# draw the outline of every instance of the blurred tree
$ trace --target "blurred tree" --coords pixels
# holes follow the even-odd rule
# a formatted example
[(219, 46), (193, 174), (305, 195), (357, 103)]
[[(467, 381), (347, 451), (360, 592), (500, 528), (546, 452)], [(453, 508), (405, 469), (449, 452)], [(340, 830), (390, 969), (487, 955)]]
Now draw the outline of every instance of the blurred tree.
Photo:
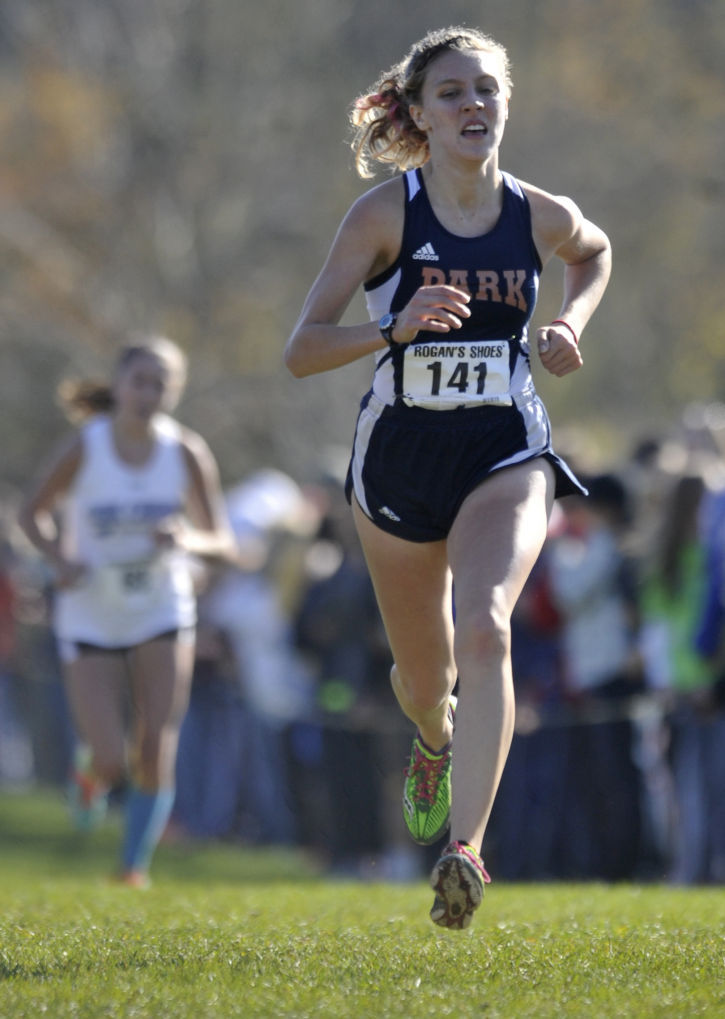
[[(230, 483), (261, 464), (275, 464), (303, 481), (315, 472), (319, 448), (351, 438), (357, 400), (367, 383), (371, 367), (363, 363), (300, 383), (288, 378), (280, 360), (285, 338), (343, 212), (366, 185), (355, 177), (345, 141), (347, 104), (427, 29), (443, 23), (438, 4), (409, 0), (360, 6), (349, 0), (269, 0), (261, 7), (225, 0), (4, 0), (0, 12), (0, 258), (6, 283), (0, 294), (0, 424), (5, 444), (3, 480), (21, 484), (51, 434), (62, 426), (51, 394), (63, 375), (98, 375), (112, 362), (112, 348), (129, 328), (167, 331), (190, 352), (193, 373), (182, 415), (209, 438)], [(609, 0), (605, 6), (573, 0), (510, 0), (482, 26), (506, 43), (513, 58), (515, 86), (504, 154), (507, 170), (555, 191), (572, 195), (613, 237), (616, 269), (608, 296), (585, 336), (585, 369), (566, 381), (536, 376), (557, 425), (575, 422), (612, 442), (628, 433), (667, 427), (688, 400), (720, 398), (725, 381), (722, 354), (725, 328), (718, 287), (725, 259), (723, 229), (725, 109), (721, 62), (725, 39), (722, 5), (701, 0)], [(444, 20), (478, 23), (482, 12), (468, 0), (450, 0)], [(544, 290), (539, 320), (557, 313), (556, 278)]]

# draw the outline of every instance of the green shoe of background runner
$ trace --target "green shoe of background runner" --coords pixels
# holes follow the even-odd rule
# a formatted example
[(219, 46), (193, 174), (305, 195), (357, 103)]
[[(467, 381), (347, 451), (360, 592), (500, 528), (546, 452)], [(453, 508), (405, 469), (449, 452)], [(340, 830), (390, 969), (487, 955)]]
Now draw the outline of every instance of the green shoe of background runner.
[(79, 745), (74, 756), (74, 766), (67, 794), (71, 817), (75, 828), (79, 831), (91, 831), (98, 827), (105, 818), (108, 807), (108, 791), (93, 774), (91, 767), (91, 758), (89, 748)]

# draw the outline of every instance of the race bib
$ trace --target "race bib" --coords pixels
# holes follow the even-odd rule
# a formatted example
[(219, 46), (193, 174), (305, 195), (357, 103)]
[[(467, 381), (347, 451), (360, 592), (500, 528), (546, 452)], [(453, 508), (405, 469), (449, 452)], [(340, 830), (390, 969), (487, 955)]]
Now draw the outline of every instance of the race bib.
[(450, 343), (432, 343), (412, 344), (405, 348), (403, 372), (403, 401), (410, 406), (418, 406), (431, 409), (448, 409), (485, 404), (512, 405), (511, 393), (510, 346), (507, 340), (493, 340), (485, 342), (460, 344)]
[(99, 572), (102, 592), (108, 604), (123, 608), (141, 609), (147, 606), (152, 608), (156, 600), (159, 584), (159, 571), (157, 563), (145, 561), (104, 566)]

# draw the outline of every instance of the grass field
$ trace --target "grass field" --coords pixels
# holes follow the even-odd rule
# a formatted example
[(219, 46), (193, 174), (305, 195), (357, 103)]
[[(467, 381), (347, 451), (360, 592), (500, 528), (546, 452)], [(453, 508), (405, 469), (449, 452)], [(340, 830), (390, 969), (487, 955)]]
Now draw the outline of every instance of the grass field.
[(71, 832), (58, 795), (0, 795), (0, 1017), (25, 1017), (251, 1017), (525, 1017), (717, 1017), (725, 1015), (725, 889), (684, 890), (650, 886), (502, 885), (494, 881), (469, 931), (448, 933), (433, 926), (426, 915), (432, 898), (424, 882), (402, 885), (323, 881), (292, 854), (218, 846), (190, 849), (162, 846), (156, 858), (153, 887), (145, 892), (114, 886), (106, 880), (118, 836), (114, 823), (84, 840)]

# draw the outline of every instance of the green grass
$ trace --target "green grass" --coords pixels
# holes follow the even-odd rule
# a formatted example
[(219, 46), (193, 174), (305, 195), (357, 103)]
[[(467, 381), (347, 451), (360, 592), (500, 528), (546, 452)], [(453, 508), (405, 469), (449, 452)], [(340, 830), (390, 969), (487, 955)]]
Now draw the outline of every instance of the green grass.
[(153, 887), (146, 893), (112, 885), (105, 879), (119, 838), (114, 824), (84, 840), (71, 833), (59, 797), (38, 793), (0, 796), (0, 1017), (25, 1017), (261, 1017), (537, 1017), (680, 1017), (725, 1015), (725, 890), (627, 886), (507, 885), (493, 882), (469, 932), (441, 932), (426, 917), (432, 896), (423, 882), (410, 885), (344, 883), (321, 880), (294, 854), (218, 846), (189, 849), (162, 847), (156, 858)]

